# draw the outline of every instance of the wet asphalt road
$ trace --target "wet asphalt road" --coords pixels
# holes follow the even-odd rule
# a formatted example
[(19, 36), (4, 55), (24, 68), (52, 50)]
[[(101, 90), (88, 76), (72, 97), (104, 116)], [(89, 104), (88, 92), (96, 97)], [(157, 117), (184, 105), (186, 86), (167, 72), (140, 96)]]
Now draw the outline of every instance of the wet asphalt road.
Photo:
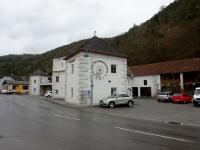
[(160, 150), (200, 150), (200, 128), (194, 127), (160, 123), (158, 122), (139, 120), (110, 116), (80, 109), (62, 107), (42, 100), (36, 97), (23, 96), (5, 95), (0, 95), (0, 150), (138, 150), (145, 149)]

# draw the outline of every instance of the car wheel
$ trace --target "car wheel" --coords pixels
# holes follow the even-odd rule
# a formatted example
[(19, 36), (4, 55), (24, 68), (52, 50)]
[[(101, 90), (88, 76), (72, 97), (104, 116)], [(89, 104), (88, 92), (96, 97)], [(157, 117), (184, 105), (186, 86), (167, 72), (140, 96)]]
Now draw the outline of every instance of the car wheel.
[(199, 107), (200, 105), (196, 103), (193, 103), (194, 107)]
[(133, 102), (131, 101), (129, 101), (128, 104), (129, 107), (133, 107)]
[(115, 107), (115, 103), (114, 102), (110, 102), (109, 105), (110, 108), (114, 108)]

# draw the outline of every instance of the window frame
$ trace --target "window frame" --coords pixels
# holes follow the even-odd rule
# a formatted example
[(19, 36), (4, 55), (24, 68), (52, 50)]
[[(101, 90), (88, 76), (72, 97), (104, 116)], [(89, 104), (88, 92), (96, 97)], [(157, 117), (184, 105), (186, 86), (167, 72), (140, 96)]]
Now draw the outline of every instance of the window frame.
[(74, 74), (74, 64), (71, 64), (71, 74)]
[[(111, 64), (111, 74), (116, 74), (117, 72), (117, 65), (115, 64)], [(113, 69), (113, 67), (114, 67), (114, 68)]]
[(75, 88), (71, 87), (71, 98), (75, 97), (74, 96), (74, 89)]
[(58, 76), (56, 76), (56, 83), (59, 83), (60, 77)]
[[(117, 93), (117, 88), (115, 87), (111, 87), (111, 95), (116, 95)], [(115, 90), (113, 90), (114, 88)], [(115, 91), (115, 93), (113, 92)]]
[(143, 80), (144, 87), (145, 86), (149, 85), (148, 84), (147, 80)]
[(58, 96), (58, 92), (59, 92), (57, 88), (55, 91), (56, 96), (57, 94)]

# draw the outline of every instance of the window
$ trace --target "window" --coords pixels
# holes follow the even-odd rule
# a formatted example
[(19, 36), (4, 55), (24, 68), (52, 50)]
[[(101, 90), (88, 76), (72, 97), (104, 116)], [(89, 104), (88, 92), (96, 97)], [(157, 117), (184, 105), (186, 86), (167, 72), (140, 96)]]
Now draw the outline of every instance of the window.
[(117, 92), (117, 88), (113, 87), (111, 89), (111, 95), (116, 95)]
[(36, 80), (34, 80), (34, 83), (36, 83)]
[(23, 86), (24, 91), (25, 90), (28, 90), (29, 88), (29, 87), (25, 85), (26, 86)]
[(74, 64), (72, 64), (71, 67), (71, 74), (74, 74)]
[(58, 90), (55, 90), (55, 94), (58, 94)]
[(120, 97), (129, 97), (129, 95), (125, 94), (120, 94)]
[(116, 73), (117, 69), (116, 71), (116, 65), (112, 64), (111, 67), (111, 73)]
[(59, 82), (59, 76), (56, 76), (56, 82)]
[(73, 93), (74, 95), (73, 91), (74, 92), (73, 88), (71, 88), (71, 98), (73, 98)]
[(144, 80), (144, 85), (147, 85), (147, 80)]
[(34, 88), (34, 92), (36, 92), (36, 88)]

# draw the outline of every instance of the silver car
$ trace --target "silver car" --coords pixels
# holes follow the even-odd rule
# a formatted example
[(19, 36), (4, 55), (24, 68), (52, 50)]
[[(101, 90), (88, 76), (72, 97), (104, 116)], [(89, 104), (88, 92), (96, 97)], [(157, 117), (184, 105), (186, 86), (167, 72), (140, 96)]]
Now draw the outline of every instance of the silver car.
[(102, 106), (107, 106), (111, 108), (113, 108), (117, 105), (128, 105), (129, 107), (133, 107), (134, 104), (133, 97), (128, 96), (130, 95), (124, 94), (115, 94), (117, 95), (112, 95), (108, 97), (101, 100), (100, 100), (99, 104), (102, 108)]
[(170, 92), (162, 92), (158, 94), (157, 97), (157, 101), (160, 102), (171, 102), (172, 100), (172, 96), (174, 95)]

